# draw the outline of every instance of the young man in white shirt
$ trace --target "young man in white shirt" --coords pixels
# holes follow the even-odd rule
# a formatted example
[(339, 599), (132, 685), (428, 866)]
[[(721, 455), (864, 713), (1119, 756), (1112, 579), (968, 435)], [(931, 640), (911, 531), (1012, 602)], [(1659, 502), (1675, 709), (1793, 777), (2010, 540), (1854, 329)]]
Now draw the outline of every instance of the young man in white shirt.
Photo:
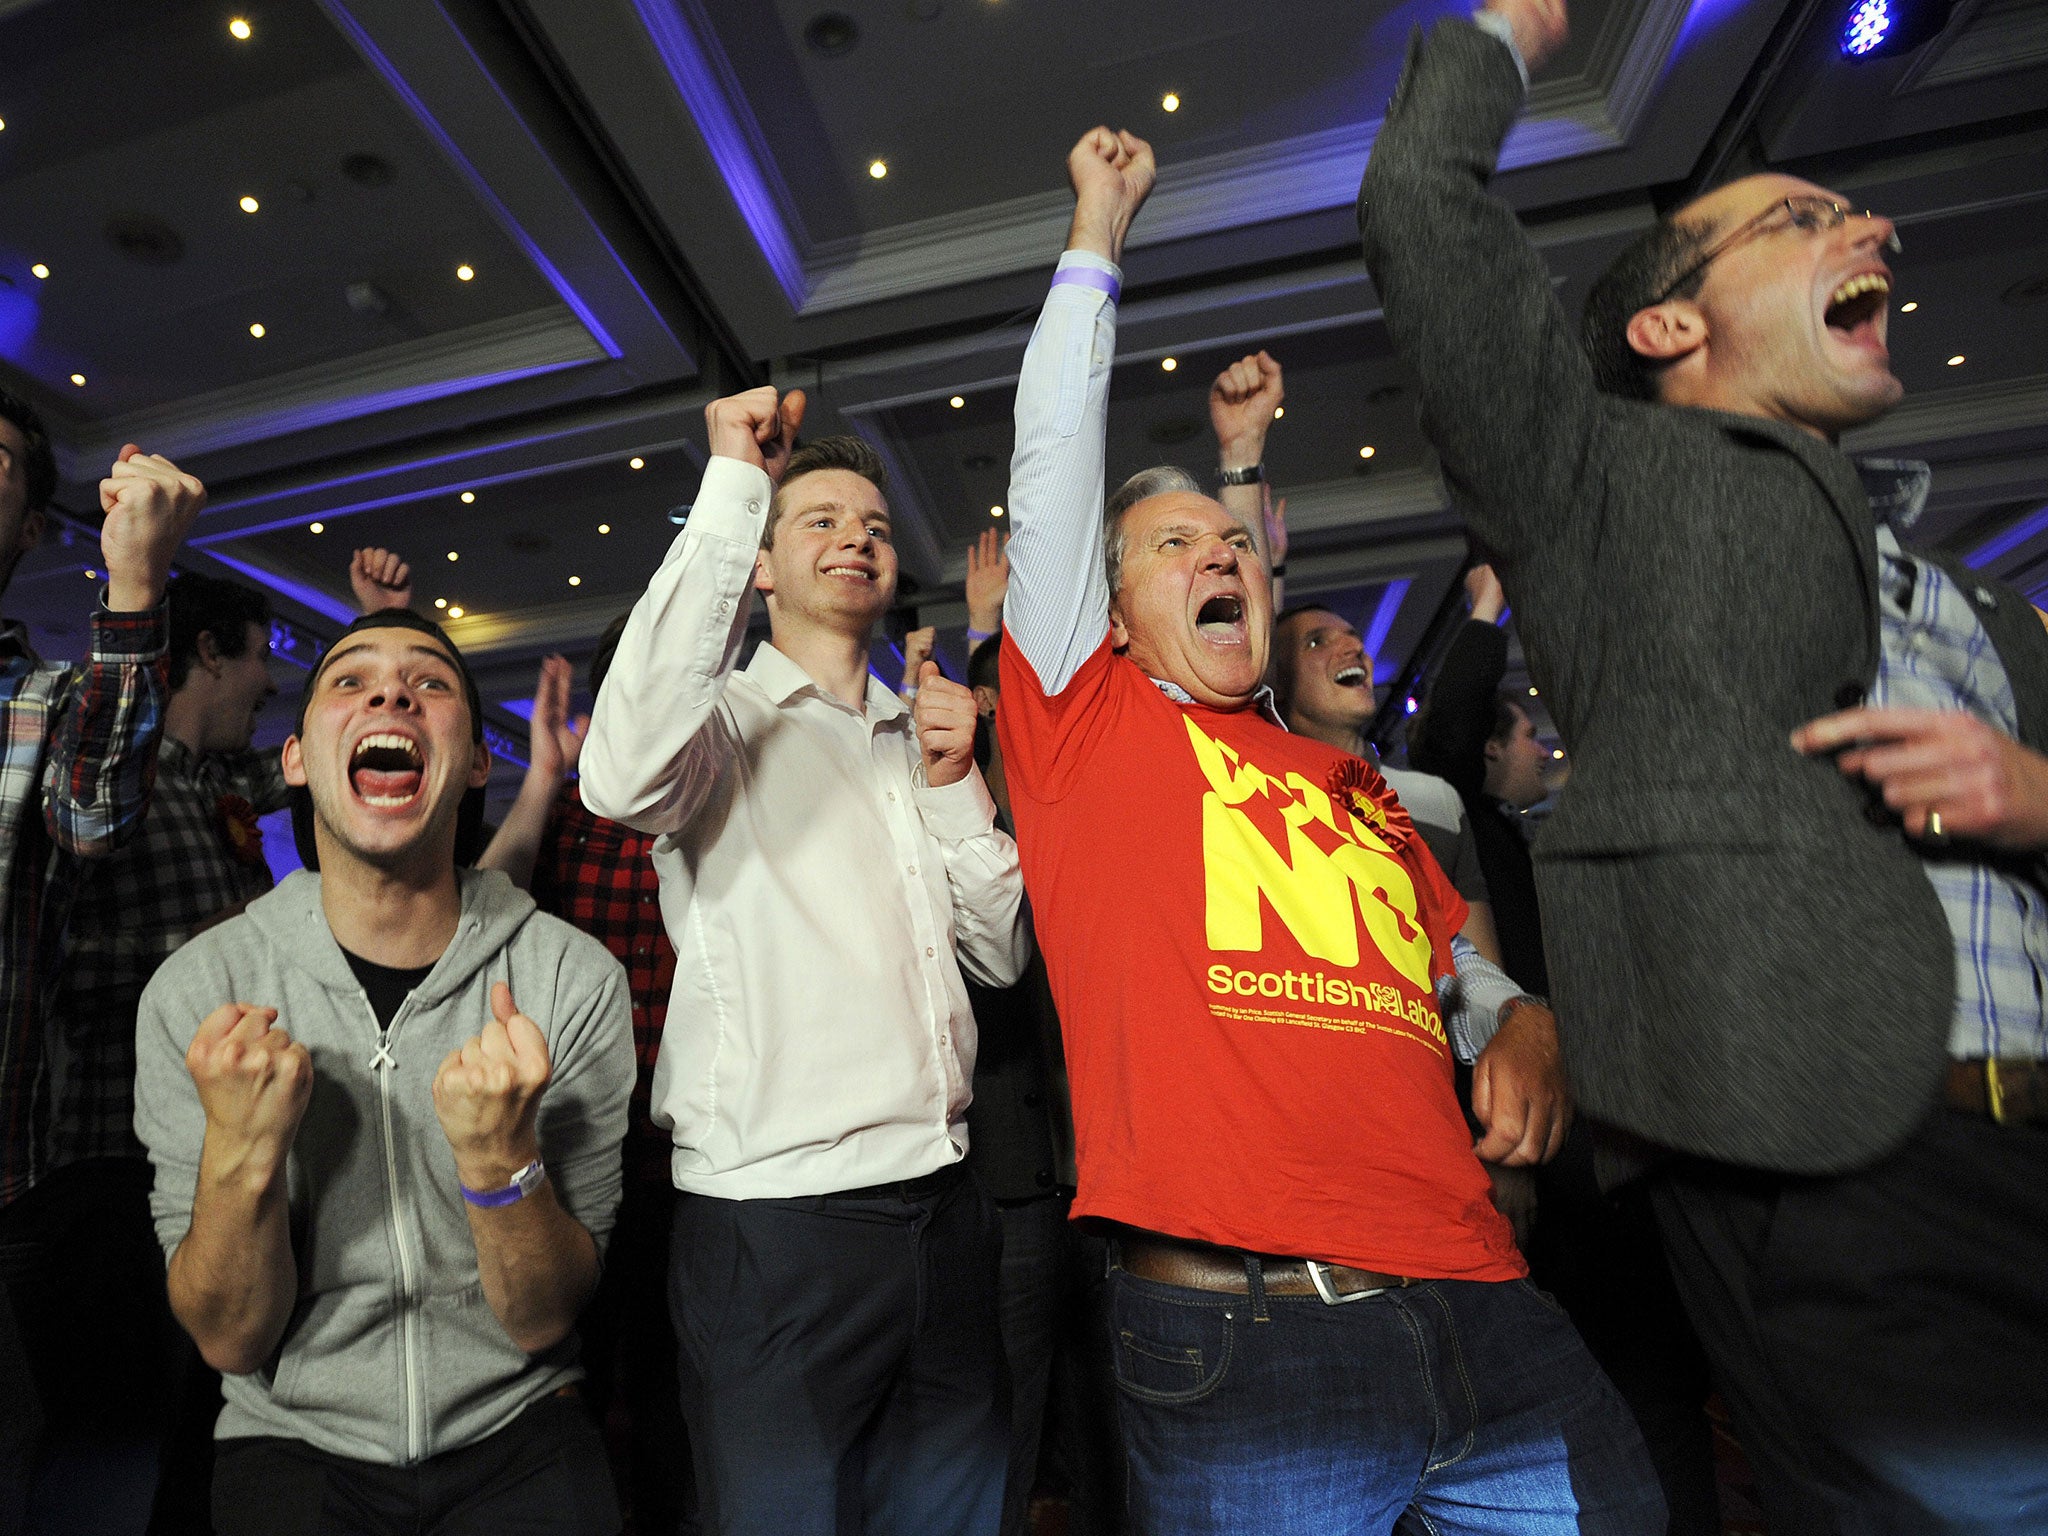
[[(926, 662), (912, 713), (868, 668), (869, 636), (894, 596), (897, 568), (879, 459), (856, 438), (829, 438), (791, 453), (804, 399), (762, 387), (707, 408), (711, 458), (689, 520), (627, 622), (580, 761), (584, 802), (593, 812), (663, 837), (654, 854), (679, 967), (654, 1089), (656, 1119), (672, 1127), (677, 1189), (672, 1278), (683, 1398), (709, 1532), (994, 1532), (1000, 1511), (1007, 1445), (1007, 1394), (995, 1300), (999, 1242), (993, 1206), (961, 1168), (977, 1036), (960, 968), (997, 987), (1015, 982), (1028, 954), (1018, 860), (973, 761), (973, 696)], [(766, 598), (772, 639), (737, 671), (753, 590)]]

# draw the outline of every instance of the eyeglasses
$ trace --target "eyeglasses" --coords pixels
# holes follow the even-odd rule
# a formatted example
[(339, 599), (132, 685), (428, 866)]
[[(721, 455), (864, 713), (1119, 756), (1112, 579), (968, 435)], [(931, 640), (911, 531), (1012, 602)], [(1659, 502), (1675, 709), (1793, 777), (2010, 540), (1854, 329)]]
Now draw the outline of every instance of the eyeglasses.
[[(1671, 283), (1651, 303), (1662, 304), (1700, 275), (1714, 260), (1745, 241), (1781, 228), (1791, 228), (1807, 234), (1824, 233), (1840, 227), (1850, 216), (1873, 220), (1880, 217), (1866, 209), (1857, 215), (1833, 200), (1812, 196), (1795, 196), (1778, 201), (1713, 244), (1705, 254)], [(1895, 229), (1890, 232), (1884, 245), (1894, 255), (1903, 249)]]

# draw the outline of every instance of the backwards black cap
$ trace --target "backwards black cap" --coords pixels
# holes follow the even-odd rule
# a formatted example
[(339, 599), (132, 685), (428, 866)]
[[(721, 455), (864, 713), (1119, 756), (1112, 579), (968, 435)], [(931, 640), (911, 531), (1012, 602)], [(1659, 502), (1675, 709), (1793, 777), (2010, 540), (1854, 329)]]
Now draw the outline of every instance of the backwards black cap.
[[(363, 615), (354, 621), (325, 653), (307, 675), (294, 727), (294, 734), (303, 736), (305, 718), (318, 680), (343, 639), (363, 631), (382, 628), (406, 628), (429, 636), (447, 651), (461, 679), (470, 715), (472, 744), (483, 742), (483, 720), (480, 695), (463, 655), (438, 623), (407, 609), (386, 609)], [(482, 852), (486, 792), (482, 786), (466, 789), (459, 807), (454, 859), (458, 866), (472, 865)], [(317, 872), (319, 865), (310, 789), (297, 785), (288, 792), (296, 848), (304, 868)]]

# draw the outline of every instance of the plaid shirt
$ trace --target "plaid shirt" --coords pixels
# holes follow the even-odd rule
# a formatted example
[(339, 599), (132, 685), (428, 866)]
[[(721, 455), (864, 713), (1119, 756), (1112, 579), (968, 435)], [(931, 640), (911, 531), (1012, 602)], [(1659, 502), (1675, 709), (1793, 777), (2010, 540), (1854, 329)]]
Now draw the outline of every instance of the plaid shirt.
[(143, 1156), (132, 1125), (136, 1014), (141, 992), (159, 965), (221, 911), (262, 894), (275, 883), (263, 856), (257, 818), (287, 805), (278, 751), (211, 754), (202, 758), (177, 739), (165, 737), (159, 749), (154, 796), (141, 832), (114, 856), (86, 871), (73, 900), (66, 954), (50, 1008), (49, 1067), (55, 1109), (50, 1126), (50, 1168), (93, 1157)]
[(138, 831), (147, 810), (167, 692), (165, 656), (167, 621), (162, 607), (147, 613), (113, 614), (102, 608), (93, 615), (90, 661), (83, 665), (41, 662), (20, 623), (0, 626), (0, 1207), (26, 1194), (43, 1172), (51, 1102), (45, 1032), (50, 986), (57, 973), (70, 901), (86, 860), (105, 858)]
[[(2017, 740), (2017, 710), (2008, 674), (1966, 594), (1938, 567), (1903, 549), (1891, 524), (1909, 527), (1923, 505), (1930, 477), (1925, 465), (1904, 461), (1863, 461), (1879, 523), (1881, 638), (1880, 664), (1871, 702), (1874, 706), (1967, 711)], [(1948, 1048), (1954, 1058), (2048, 1058), (2048, 1011), (2044, 1011), (2044, 981), (2048, 981), (2048, 898), (2014, 866), (1991, 862), (1969, 852), (1922, 845), (1924, 866), (1949, 919), (1956, 951), (1956, 1007)]]
[(626, 1165), (629, 1179), (668, 1184), (671, 1143), (668, 1132), (650, 1121), (651, 1085), (675, 973), (676, 957), (665, 928), (659, 904), (659, 880), (650, 857), (657, 839), (592, 814), (583, 805), (576, 784), (565, 785), (546, 823), (531, 882), (531, 893), (539, 907), (599, 939), (628, 970), (637, 1071), (630, 1102)]

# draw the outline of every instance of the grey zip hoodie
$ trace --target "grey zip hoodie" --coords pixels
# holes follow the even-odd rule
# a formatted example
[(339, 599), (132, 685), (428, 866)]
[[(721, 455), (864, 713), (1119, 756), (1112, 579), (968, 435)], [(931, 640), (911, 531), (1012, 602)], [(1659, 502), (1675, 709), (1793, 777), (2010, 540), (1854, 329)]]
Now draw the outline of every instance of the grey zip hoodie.
[(435, 1114), (430, 1087), (443, 1059), (490, 1020), (489, 988), (500, 979), (547, 1037), (553, 1073), (540, 1105), (539, 1145), (558, 1199), (604, 1248), (621, 1192), (621, 1148), (634, 1069), (627, 978), (598, 941), (543, 913), (500, 872), (461, 872), (462, 914), (451, 945), (382, 1032), (321, 910), (319, 876), (301, 870), (234, 919), (194, 939), (159, 969), (140, 999), (135, 1127), (155, 1166), (152, 1213), (167, 1256), (189, 1230), (205, 1120), (184, 1056), (202, 1019), (225, 1002), (277, 1007), (279, 1024), (310, 1050), (316, 1081), (287, 1164), (291, 1228), (300, 1293), (276, 1355), (254, 1374), (227, 1377), (217, 1437), (284, 1436), (357, 1460), (406, 1465), (477, 1441), (503, 1427), (532, 1402), (581, 1375), (574, 1337), (531, 1357), (512, 1343), (486, 1301), (453, 1155)]

